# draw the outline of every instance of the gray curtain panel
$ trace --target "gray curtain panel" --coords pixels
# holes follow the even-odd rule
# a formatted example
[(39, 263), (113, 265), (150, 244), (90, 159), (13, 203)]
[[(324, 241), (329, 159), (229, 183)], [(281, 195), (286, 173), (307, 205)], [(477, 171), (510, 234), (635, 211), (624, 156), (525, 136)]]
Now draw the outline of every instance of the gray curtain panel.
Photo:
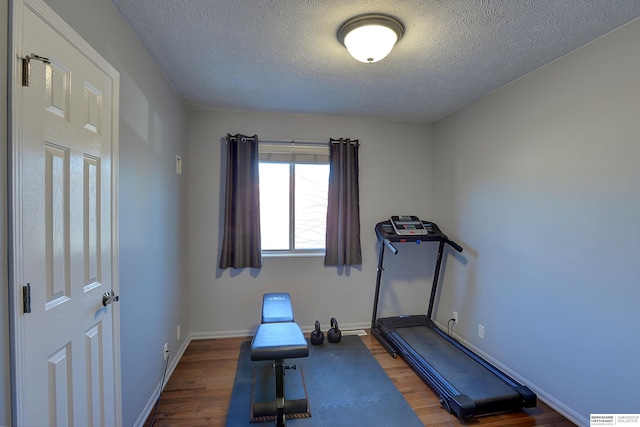
[(359, 166), (358, 162), (359, 140), (341, 139), (330, 139), (330, 171), (327, 210), (325, 266), (331, 266), (358, 265), (362, 264), (360, 233), (359, 202)]
[(223, 240), (219, 265), (220, 269), (235, 268), (262, 268), (261, 251), (259, 177), (258, 139), (256, 135), (250, 137), (238, 134), (233, 136), (228, 134), (226, 138), (226, 180)]

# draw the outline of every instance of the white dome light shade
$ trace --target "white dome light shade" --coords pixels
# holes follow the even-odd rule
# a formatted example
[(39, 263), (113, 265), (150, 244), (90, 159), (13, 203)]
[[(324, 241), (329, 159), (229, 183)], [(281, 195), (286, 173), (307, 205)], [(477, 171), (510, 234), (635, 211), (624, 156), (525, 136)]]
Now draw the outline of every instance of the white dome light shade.
[(367, 25), (353, 30), (345, 36), (344, 43), (348, 51), (356, 60), (366, 63), (371, 63), (379, 61), (388, 55), (397, 41), (397, 34), (390, 28), (378, 25)]
[(353, 18), (344, 23), (338, 31), (338, 38), (345, 46), (351, 55), (357, 60), (364, 63), (371, 63), (379, 61), (388, 55), (398, 40), (402, 37), (404, 30), (402, 23), (396, 19), (389, 16), (377, 14), (364, 15)]

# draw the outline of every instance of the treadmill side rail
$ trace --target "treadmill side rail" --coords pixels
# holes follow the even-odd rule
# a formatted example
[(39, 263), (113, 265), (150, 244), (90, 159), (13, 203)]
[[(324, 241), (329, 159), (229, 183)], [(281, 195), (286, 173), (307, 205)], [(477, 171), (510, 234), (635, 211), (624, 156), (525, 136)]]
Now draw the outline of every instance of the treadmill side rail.
[(515, 388), (522, 397), (522, 406), (526, 408), (532, 408), (537, 406), (537, 395), (531, 390), (526, 386), (518, 384)]
[(386, 338), (383, 333), (381, 333), (377, 327), (371, 329), (371, 333), (395, 360), (396, 357), (397, 359), (398, 353), (394, 347)]

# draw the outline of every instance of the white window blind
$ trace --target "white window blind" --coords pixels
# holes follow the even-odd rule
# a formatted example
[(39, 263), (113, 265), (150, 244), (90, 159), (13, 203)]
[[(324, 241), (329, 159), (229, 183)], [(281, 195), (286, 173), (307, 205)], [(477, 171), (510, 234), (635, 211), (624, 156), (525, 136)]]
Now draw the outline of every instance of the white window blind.
[(262, 162), (285, 163), (317, 163), (328, 164), (329, 160), (329, 144), (328, 143), (279, 143), (259, 142), (259, 160)]

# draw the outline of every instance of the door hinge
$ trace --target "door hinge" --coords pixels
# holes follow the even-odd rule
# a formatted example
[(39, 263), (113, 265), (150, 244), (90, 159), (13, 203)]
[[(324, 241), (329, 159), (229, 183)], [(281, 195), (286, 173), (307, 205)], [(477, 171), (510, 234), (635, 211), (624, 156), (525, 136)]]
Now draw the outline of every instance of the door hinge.
[(41, 61), (46, 64), (50, 64), (50, 60), (48, 58), (40, 56), (35, 54), (31, 54), (21, 59), (22, 63), (22, 86), (26, 87), (30, 86), (30, 79), (31, 69), (30, 62), (32, 59)]
[(23, 287), (23, 313), (31, 313), (31, 287), (29, 283), (27, 283), (27, 285)]

